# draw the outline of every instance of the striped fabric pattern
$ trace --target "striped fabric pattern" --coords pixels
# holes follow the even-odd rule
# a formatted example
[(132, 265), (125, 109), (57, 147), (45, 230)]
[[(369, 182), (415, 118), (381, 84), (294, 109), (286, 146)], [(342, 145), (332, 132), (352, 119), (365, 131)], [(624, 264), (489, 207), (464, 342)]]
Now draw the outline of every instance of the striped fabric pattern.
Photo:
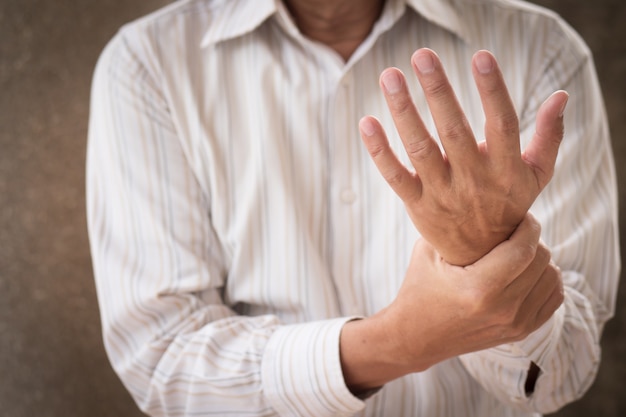
[[(569, 27), (549, 11), (514, 0), (390, 0), (368, 38), (346, 63), (330, 49), (302, 37), (279, 0), (182, 0), (122, 28), (102, 53), (93, 81), (87, 169), (88, 223), (105, 344), (112, 365), (142, 410), (153, 416), (338, 416), (519, 417), (549, 412), (582, 395), (592, 381), (600, 359), (599, 340), (604, 323), (613, 315), (619, 267), (615, 175), (604, 108), (589, 50)], [(399, 154), (404, 155), (378, 84), (379, 73), (388, 66), (397, 66), (411, 77), (410, 56), (420, 46), (437, 50), (479, 140), (484, 120), (469, 63), (477, 49), (491, 49), (502, 66), (522, 126), (522, 149), (533, 134), (536, 109), (557, 88), (570, 92), (565, 135), (554, 179), (531, 209), (543, 225), (542, 236), (564, 274), (566, 302), (544, 326), (524, 341), (450, 359), (422, 372), (393, 381), (365, 401), (352, 396), (342, 379), (338, 336), (345, 321), (372, 314), (389, 304), (400, 287), (417, 234), (400, 202), (380, 176), (359, 140), (357, 120), (370, 113), (380, 118)], [(533, 396), (524, 396), (525, 373), (531, 360), (543, 369)], [(434, 134), (422, 93), (413, 81), (414, 99)]]

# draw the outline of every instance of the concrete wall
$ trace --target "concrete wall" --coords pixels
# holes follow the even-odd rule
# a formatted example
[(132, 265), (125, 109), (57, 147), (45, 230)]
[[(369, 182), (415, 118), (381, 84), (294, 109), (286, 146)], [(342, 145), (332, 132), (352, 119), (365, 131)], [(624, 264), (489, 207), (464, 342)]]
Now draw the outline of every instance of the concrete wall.
[[(0, 416), (13, 417), (142, 416), (108, 365), (102, 346), (98, 312), (86, 235), (84, 204), (84, 161), (90, 79), (95, 61), (103, 46), (121, 24), (165, 4), (166, 0), (123, 1), (119, 0), (86, 1), (82, 0), (1, 0), (0, 5)], [(540, 3), (556, 9), (584, 36), (594, 52), (610, 118), (620, 183), (626, 185), (626, 81), (626, 6), (619, 0), (541, 0)], [(558, 416), (625, 416), (626, 409), (626, 337), (623, 332), (626, 318), (626, 305), (620, 301), (616, 317), (607, 327), (604, 339), (604, 361), (596, 383), (584, 399), (560, 412)], [(626, 190), (620, 193), (621, 206), (625, 207)], [(622, 211), (622, 225), (626, 222)]]

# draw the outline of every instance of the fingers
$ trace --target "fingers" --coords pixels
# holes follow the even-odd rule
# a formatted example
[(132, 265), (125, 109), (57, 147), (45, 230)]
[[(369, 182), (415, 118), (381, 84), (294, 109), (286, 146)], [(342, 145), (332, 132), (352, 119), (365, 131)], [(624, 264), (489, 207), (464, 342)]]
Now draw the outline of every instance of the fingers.
[(490, 155), (494, 161), (509, 165), (512, 160), (518, 159), (520, 155), (519, 126), (519, 121), (503, 77), (496, 60), (490, 52), (482, 50), (475, 53), (472, 62), (472, 69), (483, 107), (486, 120), (485, 127), (485, 137)]
[(478, 160), (478, 148), (470, 127), (444, 71), (441, 63), (435, 52), (426, 47), (415, 52), (412, 57), (411, 62), (423, 90), (443, 146), (451, 166), (462, 170), (468, 167), (474, 167)]
[(498, 315), (504, 319), (499, 326), (503, 326), (500, 331), (503, 336), (514, 341), (523, 339), (546, 322), (563, 301), (563, 289), (560, 271), (555, 265), (550, 262), (550, 251), (544, 246), (540, 244), (535, 258), (528, 268), (510, 284), (500, 296), (504, 310)]
[(409, 92), (404, 75), (398, 68), (388, 68), (381, 74), (380, 83), (397, 130), (409, 158), (419, 177), (426, 183), (435, 185), (441, 178), (446, 179), (447, 173), (442, 155), (438, 146), (428, 131), (419, 115)]
[(548, 248), (539, 241), (535, 255), (532, 261), (523, 273), (517, 277), (507, 286), (506, 291), (514, 304), (515, 300), (521, 300), (517, 304), (521, 304), (533, 290), (537, 285), (549, 264), (551, 259), (551, 254)]
[(526, 270), (533, 261), (535, 259), (540, 237), (541, 229), (539, 222), (528, 212), (510, 238), (498, 245), (482, 258), (472, 265), (466, 268), (479, 268), (484, 272), (484, 276), (488, 278), (488, 285), (501, 288), (507, 286)]
[(563, 115), (569, 96), (565, 91), (561, 90), (553, 93), (540, 107), (536, 119), (536, 130), (534, 135), (523, 154), (523, 159), (531, 166), (537, 178), (540, 189), (543, 189), (551, 179), (553, 173), (558, 151), (564, 132)]
[(521, 340), (537, 329), (551, 317), (561, 304), (563, 300), (563, 289), (560, 271), (555, 265), (550, 264), (540, 272), (534, 286), (517, 309), (514, 320), (508, 327), (507, 336), (514, 340)]
[(551, 263), (543, 274), (537, 286), (528, 296), (528, 311), (531, 313), (529, 318), (531, 331), (535, 330), (545, 323), (563, 303), (564, 297), (563, 284), (560, 269)]
[(362, 118), (359, 125), (362, 140), (371, 157), (382, 176), (398, 196), (406, 203), (420, 199), (421, 194), (421, 182), (418, 176), (413, 175), (399, 160), (391, 148), (387, 138), (381, 125), (375, 118), (370, 116)]

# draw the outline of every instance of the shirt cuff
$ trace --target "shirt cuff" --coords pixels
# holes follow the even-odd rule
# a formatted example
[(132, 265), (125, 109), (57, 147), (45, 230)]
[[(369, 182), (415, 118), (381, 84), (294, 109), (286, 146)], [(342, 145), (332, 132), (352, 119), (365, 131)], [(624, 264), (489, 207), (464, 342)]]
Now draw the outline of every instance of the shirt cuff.
[(526, 391), (526, 380), (531, 361), (535, 363), (543, 373), (555, 352), (563, 326), (564, 316), (564, 309), (562, 305), (542, 326), (521, 341), (502, 345), (492, 348), (459, 356), (460, 360), (468, 371), (490, 392), (497, 392), (506, 391), (506, 396), (511, 403), (522, 405), (529, 401)]
[[(540, 367), (549, 362), (550, 358), (553, 353), (560, 338), (560, 333), (562, 329), (564, 320), (564, 306), (561, 306), (544, 324), (521, 341), (502, 345), (493, 348), (478, 352), (468, 355), (476, 355), (497, 362), (503, 366), (515, 368), (519, 367), (527, 369), (530, 360)], [(525, 360), (520, 365), (520, 359)]]
[(346, 386), (341, 365), (339, 347), (340, 334), (344, 324), (354, 318), (342, 318), (280, 327), (272, 335), (264, 351), (261, 372), (264, 394), (278, 415), (301, 416), (350, 416), (364, 408), (364, 402), (354, 396)]

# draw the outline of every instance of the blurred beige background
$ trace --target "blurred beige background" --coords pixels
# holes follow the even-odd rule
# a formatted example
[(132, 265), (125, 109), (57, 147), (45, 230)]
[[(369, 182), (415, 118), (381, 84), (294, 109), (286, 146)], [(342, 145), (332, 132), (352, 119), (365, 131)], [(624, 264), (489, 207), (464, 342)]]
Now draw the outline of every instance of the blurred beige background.
[[(93, 68), (100, 51), (121, 24), (166, 4), (166, 0), (125, 1), (119, 0), (87, 1), (83, 0), (0, 0), (0, 417), (95, 417), (142, 416), (108, 365), (101, 342), (99, 319), (87, 242), (84, 207), (84, 163), (90, 82)], [(609, 113), (620, 184), (626, 184), (626, 5), (620, 0), (539, 0), (535, 2), (555, 9), (578, 30), (593, 50)], [(622, 284), (617, 314), (607, 327), (603, 341), (604, 359), (597, 381), (584, 399), (559, 412), (558, 416), (626, 417), (626, 313), (625, 290)], [(626, 237), (626, 187), (620, 192), (622, 237)]]

